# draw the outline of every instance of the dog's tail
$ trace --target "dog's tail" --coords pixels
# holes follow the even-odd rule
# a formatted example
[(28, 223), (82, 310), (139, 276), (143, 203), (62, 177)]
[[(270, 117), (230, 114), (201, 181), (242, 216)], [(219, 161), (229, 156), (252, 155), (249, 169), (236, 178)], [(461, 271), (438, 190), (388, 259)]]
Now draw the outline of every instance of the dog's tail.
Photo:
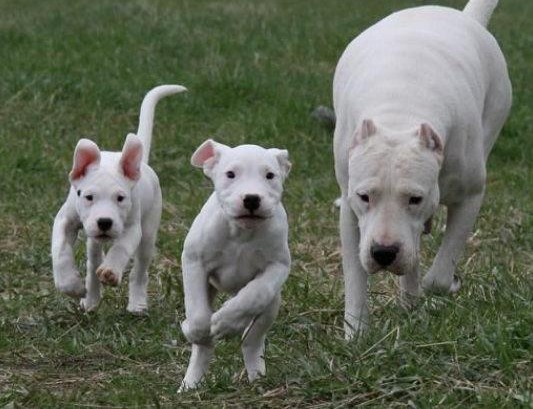
[(478, 22), (485, 27), (487, 26), (492, 14), (498, 3), (498, 0), (470, 0), (464, 8), (463, 12)]
[(155, 108), (158, 102), (163, 98), (170, 95), (187, 91), (186, 87), (179, 85), (162, 85), (154, 88), (147, 93), (143, 100), (140, 111), (137, 135), (141, 140), (143, 144), (143, 156), (142, 161), (148, 164), (151, 143)]

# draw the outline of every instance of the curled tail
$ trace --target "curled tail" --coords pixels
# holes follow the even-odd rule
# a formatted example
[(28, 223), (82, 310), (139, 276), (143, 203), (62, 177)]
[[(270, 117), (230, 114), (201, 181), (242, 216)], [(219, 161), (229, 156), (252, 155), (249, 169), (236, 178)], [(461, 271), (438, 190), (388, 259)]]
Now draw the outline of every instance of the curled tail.
[(491, 16), (498, 3), (498, 0), (470, 0), (464, 8), (463, 12), (478, 22), (485, 27), (487, 26)]
[(140, 111), (137, 135), (141, 140), (143, 144), (143, 156), (142, 161), (148, 164), (151, 143), (155, 108), (160, 99), (176, 93), (187, 91), (186, 88), (180, 85), (161, 85), (150, 90), (146, 95), (143, 100)]

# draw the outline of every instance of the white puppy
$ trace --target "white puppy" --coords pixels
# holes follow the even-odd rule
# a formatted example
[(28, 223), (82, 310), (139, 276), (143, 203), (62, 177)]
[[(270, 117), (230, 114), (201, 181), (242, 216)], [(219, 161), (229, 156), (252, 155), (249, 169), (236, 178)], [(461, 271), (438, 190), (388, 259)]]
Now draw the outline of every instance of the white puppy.
[(485, 187), (487, 157), (509, 113), (512, 94), (505, 61), (496, 41), (485, 27), (497, 0), (471, 0), (463, 12), (449, 8), (428, 6), (404, 10), (387, 17), (365, 31), (351, 42), (340, 59), (335, 74), (333, 88), (334, 106), (337, 118), (334, 141), (335, 169), (341, 192), (340, 227), (345, 285), (345, 332), (348, 339), (367, 324), (367, 274), (386, 269), (399, 275), (404, 302), (418, 294), (419, 238), (440, 203), (448, 206), (447, 226), (442, 244), (430, 270), (422, 281), (423, 288), (430, 291), (456, 292), (461, 285), (454, 271), (481, 205)]
[[(101, 297), (101, 284), (116, 286), (121, 282), (123, 272), (131, 258), (135, 255), (135, 263), (129, 280), (129, 301), (127, 310), (133, 313), (143, 313), (147, 308), (147, 298), (148, 268), (155, 249), (155, 242), (160, 220), (162, 204), (161, 192), (157, 176), (148, 163), (155, 107), (158, 101), (165, 96), (185, 91), (184, 87), (177, 85), (164, 85), (152, 89), (144, 98), (141, 108), (137, 135), (129, 134), (121, 152), (100, 151), (95, 143), (87, 139), (81, 139), (76, 146), (70, 179), (71, 185), (68, 197), (55, 218), (52, 237), (52, 257), (54, 281), (58, 290), (72, 297), (81, 297), (81, 307), (88, 311), (96, 309)], [(75, 264), (74, 245), (79, 231), (82, 227), (87, 237), (87, 273), (85, 286)], [(109, 243), (110, 248), (104, 257), (104, 246)]]
[[(196, 151), (190, 160), (194, 166), (203, 168), (205, 174), (213, 181), (215, 191), (210, 197), (195, 220), (185, 240), (182, 258), (182, 264), (186, 319), (182, 324), (183, 333), (193, 345), (189, 365), (179, 391), (196, 387), (204, 375), (212, 356), (214, 339), (237, 333), (243, 334), (242, 351), (247, 372), (250, 382), (265, 373), (264, 352), (265, 335), (278, 313), (281, 288), (289, 274), (290, 264), (287, 217), (281, 201), (283, 182), (291, 169), (287, 150), (267, 149), (253, 145), (243, 145), (232, 148), (208, 139)], [(232, 296), (216, 313), (212, 309), (212, 303), (217, 291), (228, 293)]]

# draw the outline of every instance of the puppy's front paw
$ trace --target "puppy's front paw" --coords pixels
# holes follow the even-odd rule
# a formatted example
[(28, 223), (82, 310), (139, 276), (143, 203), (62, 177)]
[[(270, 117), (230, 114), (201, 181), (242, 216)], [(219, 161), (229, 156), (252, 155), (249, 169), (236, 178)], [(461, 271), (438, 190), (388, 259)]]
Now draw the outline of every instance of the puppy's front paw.
[(355, 340), (362, 336), (366, 331), (368, 327), (368, 323), (364, 320), (360, 320), (352, 318), (349, 322), (345, 316), (344, 327), (345, 332), (344, 336), (346, 341), (350, 341)]
[(80, 276), (78, 272), (73, 272), (75, 273), (69, 275), (69, 278), (65, 280), (61, 280), (60, 282), (56, 282), (56, 286), (57, 290), (71, 297), (76, 298), (83, 298), (86, 294), (86, 288), (83, 281)]
[(206, 315), (184, 320), (181, 324), (182, 331), (184, 335), (188, 341), (194, 344), (201, 344), (199, 345), (209, 344), (211, 340), (210, 333), (210, 316)]
[(211, 336), (217, 339), (243, 332), (253, 319), (254, 318), (244, 314), (239, 314), (224, 308), (222, 308), (211, 317), (211, 328), (210, 332)]
[(422, 287), (425, 293), (448, 294), (455, 294), (460, 290), (461, 286), (461, 282), (460, 278), (456, 275), (452, 274), (453, 275), (439, 275), (434, 273), (430, 270), (422, 280)]
[(118, 274), (116, 273), (110, 268), (102, 265), (96, 270), (96, 274), (100, 282), (105, 285), (116, 286), (120, 285), (120, 278)]
[(91, 312), (95, 311), (98, 306), (100, 300), (96, 298), (87, 296), (81, 299), (80, 300), (80, 307), (83, 311), (87, 312)]

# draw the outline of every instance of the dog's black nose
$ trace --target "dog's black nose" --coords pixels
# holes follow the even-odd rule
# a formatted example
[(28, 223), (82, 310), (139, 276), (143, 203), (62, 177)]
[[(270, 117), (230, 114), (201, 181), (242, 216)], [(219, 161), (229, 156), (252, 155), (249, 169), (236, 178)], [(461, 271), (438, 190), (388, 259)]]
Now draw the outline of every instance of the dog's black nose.
[(394, 261), (399, 250), (399, 245), (392, 245), (388, 246), (377, 244), (373, 244), (370, 251), (372, 257), (380, 266), (385, 267), (391, 265)]
[(243, 204), (245, 208), (251, 211), (257, 210), (260, 206), (261, 199), (260, 196), (251, 194), (246, 194), (243, 200)]
[(108, 231), (112, 226), (113, 222), (111, 218), (100, 218), (97, 220), (97, 224), (100, 230), (106, 232), (104, 231)]

